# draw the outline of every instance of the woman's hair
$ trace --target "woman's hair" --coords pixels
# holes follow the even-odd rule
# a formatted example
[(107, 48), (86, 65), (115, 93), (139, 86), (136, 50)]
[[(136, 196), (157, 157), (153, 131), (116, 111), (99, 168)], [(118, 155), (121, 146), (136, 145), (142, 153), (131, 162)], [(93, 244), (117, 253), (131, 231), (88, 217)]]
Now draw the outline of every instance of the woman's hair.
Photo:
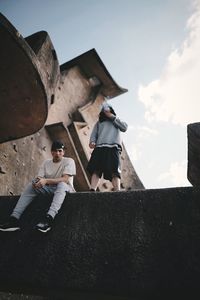
[[(103, 108), (99, 114), (99, 122), (102, 122), (108, 120), (110, 119), (105, 115)], [(114, 110), (111, 106), (109, 106), (110, 110), (111, 113), (116, 116), (116, 114)]]

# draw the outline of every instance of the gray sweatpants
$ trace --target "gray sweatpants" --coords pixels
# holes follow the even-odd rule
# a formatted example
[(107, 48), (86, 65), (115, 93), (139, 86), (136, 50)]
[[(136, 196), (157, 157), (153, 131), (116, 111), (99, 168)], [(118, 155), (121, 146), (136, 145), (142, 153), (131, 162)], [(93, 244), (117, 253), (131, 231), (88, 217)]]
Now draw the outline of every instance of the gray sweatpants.
[(72, 190), (71, 186), (63, 182), (61, 182), (56, 185), (46, 185), (43, 187), (39, 189), (34, 188), (31, 183), (29, 183), (24, 191), (21, 195), (11, 215), (18, 219), (19, 219), (24, 211), (27, 207), (33, 200), (34, 198), (40, 194), (47, 195), (55, 194), (54, 195), (54, 196), (50, 207), (48, 211), (48, 214), (52, 216), (54, 218), (55, 216), (58, 212), (65, 198), (66, 194), (66, 192), (68, 192), (72, 191)]

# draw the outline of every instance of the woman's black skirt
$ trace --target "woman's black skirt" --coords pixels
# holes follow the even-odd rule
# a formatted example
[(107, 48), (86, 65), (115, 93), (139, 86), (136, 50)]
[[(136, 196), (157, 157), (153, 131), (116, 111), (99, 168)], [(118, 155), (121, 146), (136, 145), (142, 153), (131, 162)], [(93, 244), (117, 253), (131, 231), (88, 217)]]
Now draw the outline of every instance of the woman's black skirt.
[(88, 172), (92, 175), (94, 173), (96, 173), (101, 179), (102, 173), (104, 178), (104, 179), (112, 181), (112, 177), (117, 177), (121, 178), (120, 173), (121, 173), (120, 166), (120, 155), (119, 150), (115, 147), (109, 148), (111, 147), (98, 147), (93, 150), (93, 151), (87, 167)]

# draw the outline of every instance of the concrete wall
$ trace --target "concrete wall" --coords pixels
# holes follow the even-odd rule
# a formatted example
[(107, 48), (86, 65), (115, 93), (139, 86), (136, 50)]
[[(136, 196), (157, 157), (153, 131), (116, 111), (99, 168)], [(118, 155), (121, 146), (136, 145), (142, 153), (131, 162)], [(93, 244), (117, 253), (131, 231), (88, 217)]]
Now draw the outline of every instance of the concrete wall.
[(37, 63), (38, 67), (47, 95), (48, 101), (48, 105), (49, 107), (54, 100), (54, 98), (58, 82), (60, 78), (60, 71), (59, 62), (57, 58), (57, 55), (51, 40), (47, 32), (43, 31), (41, 31), (29, 36), (25, 39), (26, 41), (34, 51), (37, 58), (38, 64)]
[[(49, 296), (55, 299), (54, 295), (60, 295), (60, 299), (110, 299), (120, 297), (124, 299), (195, 299), (199, 297), (200, 293), (199, 279), (200, 275), (200, 189), (189, 187), (187, 188), (175, 188), (152, 190), (142, 190), (126, 192), (100, 193), (77, 193), (68, 195), (68, 197), (55, 221), (53, 229), (47, 235), (36, 232), (32, 229), (42, 214), (42, 210), (48, 206), (48, 199), (38, 198), (23, 215), (21, 221), (21, 231), (13, 233), (0, 233), (0, 290), (5, 291), (37, 294)], [(17, 197), (0, 197), (0, 220), (5, 219), (17, 200)], [(73, 293), (73, 298), (67, 297)]]
[[(76, 136), (74, 133), (73, 137), (74, 141), (77, 138), (80, 140), (86, 158), (89, 159), (93, 150), (88, 147), (88, 143), (94, 124), (97, 122), (99, 113), (101, 108), (101, 104), (103, 103), (104, 99), (101, 95), (98, 96), (94, 103), (89, 103), (79, 109), (79, 111), (84, 121), (83, 123), (79, 122), (75, 124), (77, 137)], [(121, 189), (124, 190), (139, 189), (143, 189), (144, 187), (137, 174), (131, 162), (127, 152), (124, 145), (122, 145), (122, 152), (120, 157), (121, 165)], [(99, 187), (100, 191), (111, 191), (113, 187), (110, 181), (104, 180), (102, 177)], [(123, 136), (127, 133), (120, 133), (123, 141)]]
[[(81, 73), (78, 67), (75, 67), (62, 73), (59, 81), (57, 87), (54, 92), (55, 93), (54, 102), (50, 105), (48, 117), (45, 125), (50, 125), (56, 123), (61, 122), (67, 127), (79, 118), (86, 123), (77, 133), (87, 158), (88, 160), (91, 152), (88, 146), (89, 137), (94, 124), (97, 120), (100, 109), (100, 106), (104, 99), (102, 95), (98, 96), (95, 102), (90, 102), (90, 97), (91, 87), (89, 82)], [(0, 144), (0, 195), (16, 195), (21, 194), (25, 185), (37, 175), (38, 169), (43, 160), (51, 157), (50, 149), (52, 140), (44, 126), (42, 129), (35, 134), (21, 139)], [(127, 189), (144, 188), (132, 165), (128, 156), (124, 148), (122, 156), (122, 188)], [(111, 182), (103, 180), (100, 186), (100, 191), (112, 190)], [(78, 187), (78, 191), (84, 190), (80, 187)], [(88, 191), (88, 186), (83, 189)], [(78, 147), (77, 152), (82, 151)], [(66, 149), (66, 156), (69, 155)], [(50, 69), (52, 68), (50, 64)]]
[(49, 149), (51, 143), (47, 135), (46, 131), (43, 129), (37, 133), (31, 136), (14, 141), (0, 144), (0, 169), (1, 167), (0, 176), (0, 195), (17, 195), (21, 193), (27, 183), (37, 174), (39, 166), (44, 159), (51, 156)]
[(83, 77), (78, 67), (74, 67), (67, 71), (61, 73), (60, 82), (59, 80), (58, 88), (55, 95), (55, 100), (53, 105), (51, 105), (48, 116), (46, 124), (50, 124), (55, 123), (62, 121), (67, 126), (73, 121), (72, 114), (76, 111), (78, 107), (84, 106), (85, 104), (89, 102), (89, 98), (91, 87), (88, 81), (85, 77)]
[(200, 186), (200, 123), (191, 123), (193, 124), (188, 124), (187, 128), (188, 146), (188, 162), (187, 175), (188, 179), (193, 186)]
[[(45, 128), (43, 128), (38, 132), (31, 136), (17, 140), (0, 144), (0, 195), (17, 195), (21, 193), (25, 185), (37, 174), (39, 166), (43, 160), (51, 157), (50, 149), (51, 145), (51, 140)], [(72, 122), (70, 117), (75, 111), (78, 105), (86, 102), (90, 90), (86, 83), (85, 79), (80, 74), (77, 68), (69, 70), (66, 80), (63, 83), (63, 90), (58, 90), (58, 96), (56, 93), (54, 104), (51, 105), (48, 118), (46, 124), (57, 122), (63, 120), (68, 125)]]
[[(65, 138), (66, 146), (72, 151), (66, 152), (66, 156), (73, 154), (72, 158), (76, 161), (78, 170), (75, 182), (78, 191), (88, 190), (90, 185), (88, 177), (85, 172), (86, 162), (81, 162), (80, 156), (83, 148), (88, 161), (90, 154), (88, 145), (89, 135), (94, 123), (97, 119), (100, 109), (99, 105), (103, 100), (105, 94), (111, 98), (128, 91), (119, 87), (114, 81), (95, 50), (93, 49), (60, 66), (58, 61), (56, 52), (47, 31), (37, 32), (24, 39), (6, 18), (0, 14), (1, 32), (1, 37), (4, 41), (1, 62), (5, 64), (0, 75), (1, 80), (4, 87), (0, 101), (4, 109), (1, 114), (0, 155), (0, 195), (16, 195), (21, 193), (25, 185), (36, 176), (40, 165), (44, 159), (51, 158), (50, 148), (53, 139), (59, 139), (54, 132), (58, 132), (57, 124), (61, 123), (59, 135)], [(72, 137), (68, 129), (76, 121), (85, 122), (87, 129), (82, 132), (78, 129), (76, 137)], [(127, 178), (136, 178), (136, 182), (129, 180), (127, 188), (138, 188), (142, 185), (133, 168), (128, 168), (131, 172)], [(73, 138), (77, 138), (80, 146), (75, 149)], [(104, 182), (100, 190), (110, 190)], [(130, 165), (130, 161), (124, 151), (126, 157), (129, 162), (126, 167)], [(84, 108), (86, 113), (84, 117)]]

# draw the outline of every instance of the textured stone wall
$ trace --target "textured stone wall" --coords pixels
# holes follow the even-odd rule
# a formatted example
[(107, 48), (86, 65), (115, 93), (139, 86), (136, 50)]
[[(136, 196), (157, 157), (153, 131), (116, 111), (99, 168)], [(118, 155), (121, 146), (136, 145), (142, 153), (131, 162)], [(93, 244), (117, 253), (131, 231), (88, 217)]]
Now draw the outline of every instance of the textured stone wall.
[[(37, 198), (21, 218), (21, 231), (10, 233), (0, 232), (0, 291), (35, 293), (52, 297), (57, 294), (61, 295), (59, 299), (67, 299), (71, 291), (78, 294), (71, 299), (110, 299), (115, 296), (124, 299), (188, 299), (196, 299), (195, 294), (200, 295), (199, 279), (200, 275), (200, 190), (192, 187), (178, 188), (108, 193), (77, 193), (69, 195), (55, 221), (53, 229), (46, 235), (33, 230), (34, 225), (42, 215), (42, 210), (48, 206), (48, 199), (42, 198)], [(0, 197), (0, 220), (5, 219), (17, 200), (17, 197)]]
[(14, 141), (0, 144), (0, 195), (17, 195), (21, 193), (27, 183), (37, 174), (39, 166), (44, 159), (51, 157), (50, 150), (51, 143), (49, 139), (45, 130), (41, 129), (39, 132), (31, 136)]

